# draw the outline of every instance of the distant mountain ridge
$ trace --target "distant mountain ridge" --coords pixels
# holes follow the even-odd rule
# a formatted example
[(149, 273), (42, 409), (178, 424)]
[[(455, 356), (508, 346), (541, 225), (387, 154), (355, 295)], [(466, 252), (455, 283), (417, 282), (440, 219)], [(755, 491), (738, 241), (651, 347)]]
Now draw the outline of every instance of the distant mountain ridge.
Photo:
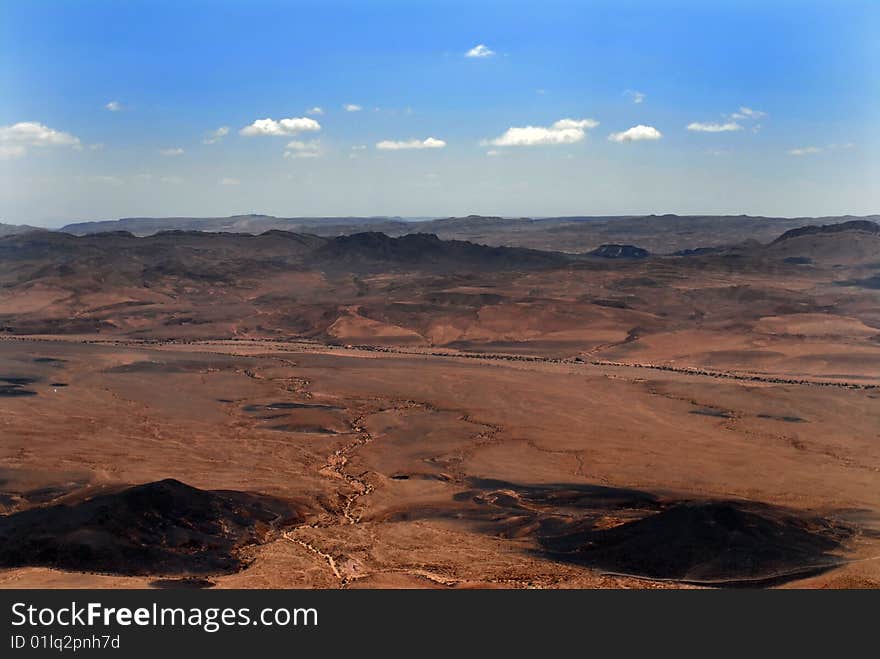
[(767, 244), (789, 230), (820, 223), (825, 225), (880, 219), (880, 215), (858, 218), (851, 216), (813, 218), (778, 218), (757, 216), (651, 215), (540, 217), (507, 217), (474, 215), (436, 219), (389, 217), (301, 217), (284, 218), (255, 214), (216, 218), (135, 218), (70, 224), (62, 228), (63, 232), (81, 235), (107, 231), (124, 230), (140, 236), (151, 235), (161, 231), (176, 230), (259, 234), (274, 230), (334, 237), (366, 232), (380, 232), (392, 237), (418, 233), (431, 233), (443, 240), (460, 240), (492, 246), (515, 247), (582, 254), (607, 244), (636, 245), (654, 254), (670, 254), (687, 250), (735, 246), (750, 240)]
[(280, 230), (293, 232), (301, 232), (319, 228), (322, 235), (338, 235), (370, 227), (379, 227), (390, 230), (399, 230), (407, 225), (400, 218), (378, 217), (318, 217), (284, 218), (259, 214), (248, 214), (225, 217), (169, 217), (163, 218), (135, 217), (110, 220), (82, 222), (65, 225), (60, 231), (77, 235), (83, 235), (109, 231), (124, 230), (139, 236), (151, 235), (163, 231), (173, 230), (261, 234), (271, 230)]
[(0, 236), (16, 235), (33, 231), (47, 231), (46, 229), (28, 225), (16, 225), (0, 223)]

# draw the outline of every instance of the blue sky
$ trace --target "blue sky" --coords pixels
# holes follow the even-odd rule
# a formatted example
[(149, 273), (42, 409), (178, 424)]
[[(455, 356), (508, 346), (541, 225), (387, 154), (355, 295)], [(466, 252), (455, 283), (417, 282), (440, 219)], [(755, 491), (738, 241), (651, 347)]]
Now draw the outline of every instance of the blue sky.
[(871, 1), (607, 2), (58, 2), (5, 0), (0, 6), (0, 221), (55, 225), (74, 220), (146, 215), (222, 215), (251, 212), (285, 215), (381, 215), (438, 216), (474, 213), (519, 215), (665, 213), (731, 213), (809, 215), (880, 212), (880, 73), (880, 3)]

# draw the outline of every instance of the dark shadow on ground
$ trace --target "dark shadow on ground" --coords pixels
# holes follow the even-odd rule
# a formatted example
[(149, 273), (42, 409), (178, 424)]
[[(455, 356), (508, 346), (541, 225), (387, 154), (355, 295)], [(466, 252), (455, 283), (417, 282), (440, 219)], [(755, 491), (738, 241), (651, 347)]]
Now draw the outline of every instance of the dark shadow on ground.
[(399, 511), (397, 518), (437, 517), (458, 519), (475, 524), (479, 530), (506, 538), (531, 538), (536, 545), (531, 551), (547, 559), (579, 565), (608, 573), (725, 587), (768, 586), (820, 573), (846, 562), (842, 554), (846, 541), (855, 534), (852, 526), (816, 515), (763, 503), (740, 500), (695, 500), (671, 498), (637, 490), (577, 484), (527, 485), (484, 479), (469, 479), (470, 489), (459, 493), (449, 507)]

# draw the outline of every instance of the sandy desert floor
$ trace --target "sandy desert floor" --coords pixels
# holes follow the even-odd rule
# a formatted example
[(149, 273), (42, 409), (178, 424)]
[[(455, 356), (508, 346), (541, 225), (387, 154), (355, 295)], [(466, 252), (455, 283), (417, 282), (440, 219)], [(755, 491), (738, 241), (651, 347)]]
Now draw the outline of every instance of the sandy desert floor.
[[(767, 381), (766, 375), (696, 373), (565, 360), (459, 356), (453, 351), (373, 350), (328, 346), (315, 342), (246, 341), (144, 342), (82, 337), (21, 337), (0, 342), (0, 376), (31, 378), (33, 395), (4, 398), (0, 460), (7, 511), (35, 502), (75, 502), (118, 483), (143, 483), (172, 477), (199, 489), (256, 491), (296, 502), (303, 521), (248, 550), (248, 566), (237, 573), (207, 577), (217, 587), (663, 587), (701, 584), (702, 579), (645, 579), (560, 558), (538, 532), (549, 519), (562, 523), (588, 508), (603, 528), (613, 528), (664, 502), (717, 500), (756, 502), (815, 517), (851, 530), (832, 552), (834, 566), (811, 575), (808, 565), (780, 567), (778, 581), (790, 587), (880, 587), (880, 387), (880, 379), (861, 376), (829, 386), (822, 372), (796, 384)], [(28, 567), (0, 571), (3, 587), (145, 587), (156, 581), (157, 575), (127, 577)], [(595, 487), (639, 493), (616, 505), (589, 500)], [(802, 578), (787, 580), (788, 568)]]

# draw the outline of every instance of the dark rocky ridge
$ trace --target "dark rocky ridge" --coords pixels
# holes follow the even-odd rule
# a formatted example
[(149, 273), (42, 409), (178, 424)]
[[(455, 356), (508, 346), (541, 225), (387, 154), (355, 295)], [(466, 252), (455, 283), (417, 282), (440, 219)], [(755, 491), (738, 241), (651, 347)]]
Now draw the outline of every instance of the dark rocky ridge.
[(572, 260), (572, 255), (519, 248), (493, 247), (463, 241), (443, 240), (432, 234), (410, 234), (393, 238), (378, 232), (368, 232), (331, 238), (273, 230), (259, 235), (228, 233), (208, 233), (174, 230), (139, 238), (127, 232), (98, 233), (80, 236), (51, 232), (32, 233), (0, 238), (0, 260), (7, 268), (0, 268), (0, 284), (4, 269), (15, 268), (17, 283), (52, 276), (68, 278), (79, 273), (107, 283), (142, 286), (173, 277), (198, 282), (239, 282), (268, 273), (307, 268), (354, 271), (401, 267), (428, 270), (468, 270), (519, 269), (563, 266)]
[(377, 263), (387, 266), (399, 265), (408, 267), (429, 268), (440, 266), (463, 266), (478, 270), (511, 268), (516, 269), (559, 266), (567, 264), (570, 260), (569, 256), (558, 253), (511, 247), (494, 247), (456, 240), (442, 240), (433, 234), (419, 233), (394, 238), (378, 232), (365, 232), (335, 238), (316, 250), (313, 256), (313, 260), (336, 266), (345, 265)]
[(291, 504), (271, 497), (232, 491), (206, 491), (193, 488), (173, 479), (168, 479), (96, 496), (75, 504), (32, 508), (0, 518), (0, 567), (42, 566), (71, 570), (131, 575), (166, 574), (210, 574), (235, 572), (245, 565), (240, 549), (264, 542), (279, 528), (299, 522), (299, 515)]
[(800, 236), (826, 234), (835, 234), (845, 232), (859, 232), (871, 234), (880, 234), (880, 225), (875, 222), (866, 220), (855, 220), (834, 224), (817, 226), (811, 225), (797, 228), (787, 231), (774, 240), (772, 244), (777, 244)]

